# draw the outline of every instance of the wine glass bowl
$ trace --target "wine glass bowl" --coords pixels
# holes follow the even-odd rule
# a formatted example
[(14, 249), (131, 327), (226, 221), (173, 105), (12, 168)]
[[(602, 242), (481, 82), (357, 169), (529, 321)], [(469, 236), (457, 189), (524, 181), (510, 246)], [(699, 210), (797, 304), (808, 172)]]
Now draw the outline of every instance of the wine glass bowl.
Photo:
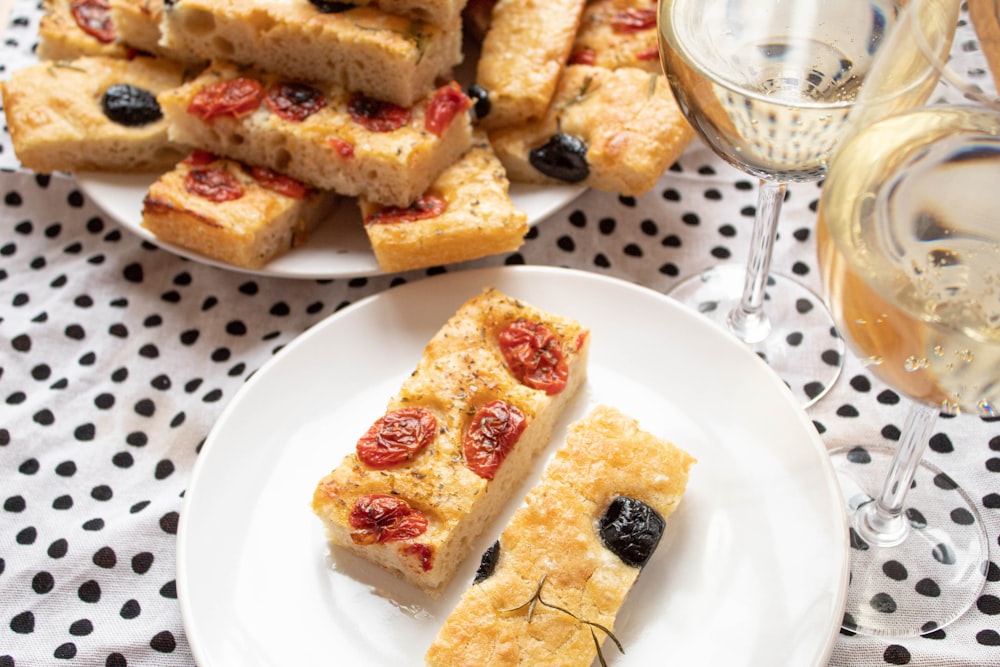
[[(989, 544), (976, 505), (951, 476), (921, 459), (939, 414), (995, 417), (1000, 406), (1000, 216), (993, 193), (1000, 180), (1000, 109), (994, 108), (985, 63), (956, 70), (938, 48), (927, 48), (925, 26), (915, 18), (909, 25), (923, 58), (942, 79), (930, 102), (916, 109), (858, 106), (851, 131), (833, 156), (820, 202), (816, 237), (820, 271), (828, 304), (849, 348), (875, 377), (909, 399), (911, 406), (897, 447), (850, 446), (830, 452), (845, 499), (852, 530), (852, 568), (843, 627), (864, 634), (907, 638), (937, 630), (961, 616), (978, 598), (988, 570)], [(955, 9), (955, 50), (974, 54), (975, 35), (966, 16), (958, 14), (958, 0), (915, 0), (911, 6), (916, 18), (938, 8)], [(979, 80), (974, 87), (963, 78), (971, 72)]]
[(708, 145), (728, 163), (758, 178), (786, 182), (814, 181), (822, 177), (829, 157), (885, 35), (897, 20), (898, 12), (895, 2), (877, 1), (761, 3), (757, 0), (660, 0), (661, 64), (684, 114)]
[(763, 358), (807, 407), (824, 395), (840, 375), (844, 347), (821, 297), (797, 279), (775, 274), (770, 269), (780, 212), (788, 183), (816, 181), (824, 177), (831, 154), (849, 127), (848, 119), (878, 60), (878, 55), (900, 19), (902, 4), (889, 0), (796, 0), (658, 0), (658, 30), (661, 64), (682, 112), (707, 146), (732, 166), (759, 179), (760, 187), (746, 265), (718, 265), (679, 282), (668, 294), (724, 326)]

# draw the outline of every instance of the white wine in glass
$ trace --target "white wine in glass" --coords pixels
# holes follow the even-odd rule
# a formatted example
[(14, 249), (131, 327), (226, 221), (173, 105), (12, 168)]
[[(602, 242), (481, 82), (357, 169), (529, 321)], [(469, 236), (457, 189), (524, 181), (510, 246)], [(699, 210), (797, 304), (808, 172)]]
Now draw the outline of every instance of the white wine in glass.
[[(1000, 410), (1000, 214), (995, 193), (1000, 181), (1000, 112), (969, 106), (934, 105), (880, 120), (862, 129), (839, 150), (824, 187), (817, 232), (821, 273), (831, 310), (851, 349), (878, 378), (914, 402), (897, 449), (847, 448), (832, 452), (852, 526), (852, 568), (844, 627), (865, 634), (901, 637), (933, 632), (956, 619), (976, 601), (985, 580), (989, 557), (986, 533), (975, 505), (948, 475), (920, 460), (938, 413), (967, 413), (994, 418)], [(907, 576), (889, 576), (901, 569)]]
[(781, 204), (789, 183), (820, 180), (826, 172), (828, 159), (848, 126), (847, 119), (899, 17), (900, 6), (889, 0), (659, 0), (658, 31), (662, 66), (682, 110), (699, 135), (719, 156), (737, 168), (760, 179), (760, 189), (747, 266), (719, 266), (677, 284), (670, 295), (716, 320), (756, 350), (807, 406), (825, 394), (840, 373), (844, 348), (821, 298), (795, 279), (769, 273)]

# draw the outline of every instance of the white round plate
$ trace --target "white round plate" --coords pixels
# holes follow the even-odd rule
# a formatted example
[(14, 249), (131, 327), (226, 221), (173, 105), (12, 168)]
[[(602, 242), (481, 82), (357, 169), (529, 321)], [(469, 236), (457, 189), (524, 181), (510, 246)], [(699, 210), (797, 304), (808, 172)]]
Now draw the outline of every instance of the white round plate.
[[(185, 630), (199, 667), (345, 664), (394, 667), (422, 665), (425, 651), (472, 578), (482, 552), (494, 541), (565, 435), (566, 426), (600, 403), (612, 405), (639, 420), (642, 428), (677, 443), (697, 457), (681, 507), (669, 518), (663, 540), (622, 607), (614, 629), (626, 652), (605, 651), (611, 665), (825, 666), (839, 631), (848, 576), (847, 525), (831, 464), (817, 431), (782, 383), (757, 357), (723, 331), (659, 293), (622, 281), (573, 270), (541, 267), (508, 267), (449, 273), (395, 287), (343, 309), (301, 335), (253, 375), (227, 407), (204, 444), (183, 502), (178, 539), (178, 585)], [(556, 428), (552, 443), (505, 512), (490, 526), (441, 598), (435, 600), (352, 555), (327, 545), (322, 525), (309, 508), (315, 484), (347, 454), (418, 362), (427, 341), (460, 305), (487, 286), (580, 321), (592, 330), (589, 378)]]
[[(327, 279), (377, 275), (382, 273), (371, 249), (356, 201), (352, 198), (344, 198), (336, 207), (330, 217), (319, 225), (306, 243), (277, 258), (258, 270), (245, 269), (212, 259), (201, 254), (161, 240), (141, 225), (142, 202), (147, 190), (158, 175), (150, 173), (124, 174), (114, 173), (82, 172), (75, 175), (83, 193), (117, 222), (145, 240), (180, 256), (206, 264), (238, 272), (267, 276), (306, 279)], [(514, 205), (528, 215), (528, 224), (532, 226), (581, 194), (586, 189), (580, 186), (543, 186), (516, 183), (511, 185), (510, 194)]]

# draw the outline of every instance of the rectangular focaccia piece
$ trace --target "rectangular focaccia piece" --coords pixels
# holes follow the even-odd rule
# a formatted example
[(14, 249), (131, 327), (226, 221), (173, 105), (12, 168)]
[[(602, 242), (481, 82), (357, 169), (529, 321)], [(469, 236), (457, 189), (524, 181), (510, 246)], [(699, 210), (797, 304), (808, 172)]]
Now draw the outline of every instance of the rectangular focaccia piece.
[(308, 235), (331, 210), (336, 200), (335, 194), (306, 187), (294, 180), (264, 168), (251, 168), (234, 161), (196, 151), (172, 170), (159, 177), (150, 187), (143, 201), (142, 225), (162, 240), (199, 253), (207, 257), (243, 268), (258, 269), (270, 261), (308, 240)]
[[(549, 439), (557, 419), (585, 380), (590, 339), (588, 330), (574, 320), (536, 308), (489, 287), (458, 309), (429, 342), (417, 367), (353, 451), (315, 487), (312, 509), (323, 520), (330, 542), (393, 572), (433, 596), (437, 597), (469, 552), (471, 543), (503, 507)], [(412, 446), (390, 446), (407, 440)]]
[(656, 31), (656, 2), (648, 0), (590, 0), (585, 9), (569, 60), (569, 64), (586, 64), (613, 69), (621, 67), (635, 67), (654, 74), (660, 74), (662, 70), (659, 58)]
[[(183, 69), (174, 63), (160, 59), (137, 57), (129, 60), (104, 56), (86, 56), (69, 61), (44, 62), (15, 71), (9, 80), (0, 84), (8, 127), (16, 155), (24, 167), (39, 172), (91, 170), (110, 171), (155, 171), (170, 168), (189, 151), (186, 147), (176, 145), (168, 139), (167, 120), (157, 116), (160, 112), (154, 95), (181, 84)], [(105, 112), (102, 101), (113, 87), (121, 84), (132, 86), (148, 93), (149, 105), (140, 119), (128, 114), (136, 124), (128, 125), (111, 119)], [(138, 97), (133, 91), (124, 96), (131, 99)]]
[[(254, 165), (265, 166), (319, 188), (353, 196), (362, 196), (387, 205), (406, 206), (416, 200), (446, 167), (455, 162), (471, 145), (471, 124), (467, 110), (471, 103), (456, 83), (444, 85), (408, 109), (388, 104), (330, 85), (314, 85), (217, 61), (189, 83), (158, 96), (170, 124), (170, 135), (173, 140)], [(435, 109), (452, 102), (454, 114), (445, 125), (432, 132)], [(239, 108), (226, 107), (218, 92), (239, 90)]]
[[(429, 667), (527, 666), (589, 667), (596, 655), (595, 639), (610, 647), (603, 632), (581, 621), (596, 623), (613, 632), (617, 613), (659, 540), (668, 517), (676, 509), (686, 488), (690, 469), (696, 460), (682, 449), (639, 428), (637, 421), (610, 406), (598, 406), (584, 418), (570, 425), (565, 445), (558, 450), (537, 486), (530, 491), (523, 506), (516, 511), (497, 542), (484, 555), (473, 585), (464, 593), (425, 655)], [(538, 594), (542, 598), (533, 605), (529, 604)]]
[(103, 56), (123, 58), (128, 54), (126, 46), (118, 42), (116, 29), (109, 12), (105, 13), (103, 21), (97, 19), (101, 17), (101, 10), (99, 6), (92, 8), (93, 26), (86, 31), (74, 17), (71, 0), (43, 0), (42, 5), (43, 13), (39, 21), (38, 32), (38, 55), (40, 60), (69, 60), (84, 56)]
[(190, 53), (206, 60), (226, 60), (282, 74), (287, 77), (327, 83), (402, 106), (410, 106), (433, 89), (436, 78), (448, 76), (452, 68), (462, 61), (460, 17), (447, 26), (437, 26), (415, 19), (389, 14), (374, 7), (357, 7), (325, 14), (307, 0), (179, 0), (167, 5), (162, 26), (162, 45), (170, 49)]
[(164, 0), (108, 0), (111, 18), (116, 31), (118, 42), (133, 49), (193, 65), (199, 63), (204, 64), (207, 60), (185, 50), (170, 49), (160, 44), (161, 36), (161, 25), (164, 9)]
[(509, 183), (502, 165), (495, 155), (484, 132), (476, 131), (472, 146), (458, 161), (443, 172), (417, 202), (406, 207), (385, 207), (361, 198), (359, 202), (368, 237), (380, 268), (388, 273), (464, 261), (515, 250), (521, 246), (528, 230), (527, 215), (515, 207), (509, 196)]
[(387, 13), (415, 18), (437, 26), (453, 26), (457, 20), (461, 19), (461, 13), (466, 4), (466, 0), (353, 0), (351, 4), (358, 6), (373, 6)]
[(562, 68), (569, 57), (586, 0), (552, 0), (548, 2), (512, 0), (499, 0), (493, 8), (490, 24), (482, 43), (480, 58), (477, 65), (476, 82), (489, 93), (490, 111), (480, 122), (486, 128), (506, 127), (540, 119), (545, 112), (556, 90)]
[(555, 96), (545, 116), (536, 122), (490, 131), (490, 140), (511, 181), (533, 183), (578, 183), (594, 189), (626, 195), (640, 195), (651, 189), (659, 178), (679, 157), (694, 138), (694, 133), (678, 106), (665, 77), (629, 67), (612, 70), (596, 66), (572, 65), (565, 68)]

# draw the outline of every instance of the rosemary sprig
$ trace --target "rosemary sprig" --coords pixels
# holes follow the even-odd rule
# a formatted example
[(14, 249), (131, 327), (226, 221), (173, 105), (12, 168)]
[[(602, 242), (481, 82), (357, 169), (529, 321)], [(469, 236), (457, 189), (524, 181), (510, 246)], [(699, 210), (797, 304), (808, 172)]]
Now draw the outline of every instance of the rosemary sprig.
[(560, 606), (547, 602), (542, 598), (541, 594), (547, 575), (543, 575), (531, 598), (519, 605), (508, 609), (500, 609), (500, 613), (513, 613), (527, 608), (527, 622), (530, 623), (537, 604), (563, 613), (590, 627), (590, 631), (597, 651), (598, 658), (602, 667), (607, 667), (595, 629), (602, 631), (615, 645), (621, 654), (625, 653), (623, 646), (611, 630), (601, 624), (587, 620)]

